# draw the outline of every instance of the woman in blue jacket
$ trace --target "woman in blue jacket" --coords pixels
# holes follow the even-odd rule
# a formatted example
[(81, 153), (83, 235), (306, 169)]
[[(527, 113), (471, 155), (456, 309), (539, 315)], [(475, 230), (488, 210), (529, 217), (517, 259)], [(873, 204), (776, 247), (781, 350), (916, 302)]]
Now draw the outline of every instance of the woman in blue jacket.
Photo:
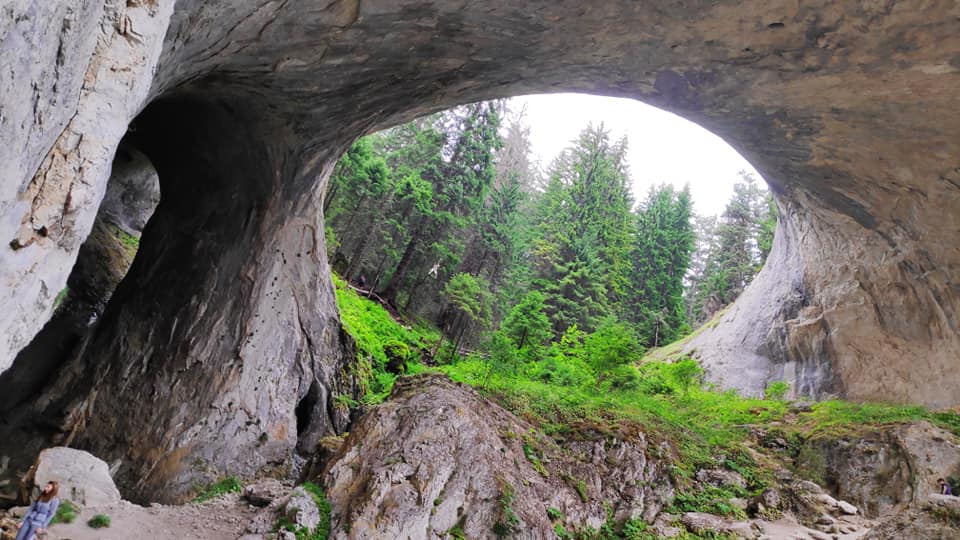
[(57, 497), (58, 491), (58, 483), (54, 481), (50, 481), (42, 490), (39, 498), (29, 508), (22, 522), (17, 525), (19, 530), (16, 540), (32, 540), (39, 534), (43, 534), (55, 515), (60, 502)]

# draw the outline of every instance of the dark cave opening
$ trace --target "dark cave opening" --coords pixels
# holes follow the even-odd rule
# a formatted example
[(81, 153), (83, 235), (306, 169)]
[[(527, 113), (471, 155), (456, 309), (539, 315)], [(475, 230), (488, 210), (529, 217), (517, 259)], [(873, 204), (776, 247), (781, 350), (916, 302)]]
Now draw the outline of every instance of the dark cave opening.
[(309, 430), (320, 396), (318, 385), (314, 383), (303, 397), (298, 401), (295, 411), (298, 439), (302, 436)]
[(120, 143), (115, 154), (106, 190), (90, 233), (81, 247), (65, 287), (58, 293), (55, 307), (50, 319), (27, 347), (20, 351), (10, 369), (0, 374), (0, 387), (5, 388), (0, 398), (0, 414), (5, 413), (39, 392), (55, 372), (77, 352), (84, 339), (99, 320), (116, 288), (129, 269), (138, 250), (140, 237), (160, 198), (158, 172), (150, 160), (127, 135)]

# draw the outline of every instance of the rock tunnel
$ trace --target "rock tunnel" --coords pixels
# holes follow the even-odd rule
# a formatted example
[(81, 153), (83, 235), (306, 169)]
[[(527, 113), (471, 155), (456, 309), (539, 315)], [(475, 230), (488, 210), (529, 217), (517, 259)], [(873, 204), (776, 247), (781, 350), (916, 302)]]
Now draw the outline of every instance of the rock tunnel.
[(534, 92), (574, 91), (633, 98), (678, 114), (720, 135), (754, 164), (775, 193), (781, 216), (774, 248), (762, 273), (714, 328), (703, 331), (689, 345), (717, 384), (756, 393), (772, 380), (789, 380), (805, 394), (947, 406), (960, 405), (960, 283), (960, 32), (960, 7), (953, 1), (895, 2), (693, 1), (661, 5), (623, 0), (506, 2), (347, 0), (314, 2), (212, 0), (16, 1), (0, 10), (0, 51), (8, 68), (0, 71), (0, 281), (0, 369), (6, 369), (46, 322), (97, 213), (121, 139), (149, 157), (160, 178), (161, 201), (143, 232), (140, 251), (93, 330), (72, 357), (26, 403), (4, 413), (3, 440), (21, 444), (27, 435), (79, 445), (118, 465), (118, 484), (135, 499), (171, 499), (187, 492), (198, 479), (290, 467), (293, 448), (312, 448), (323, 434), (342, 431), (350, 419), (333, 405), (333, 396), (358, 392), (350, 373), (350, 340), (341, 335), (323, 242), (322, 192), (338, 155), (358, 136), (456, 104)]

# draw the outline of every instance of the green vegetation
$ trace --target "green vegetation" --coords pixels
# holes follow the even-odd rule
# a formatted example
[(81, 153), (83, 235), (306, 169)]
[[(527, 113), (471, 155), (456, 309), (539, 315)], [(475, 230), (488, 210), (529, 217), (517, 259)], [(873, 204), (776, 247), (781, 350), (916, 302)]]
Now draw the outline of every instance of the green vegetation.
[(64, 523), (65, 524), (72, 523), (77, 517), (79, 510), (72, 501), (64, 499), (60, 503), (57, 508), (57, 510), (50, 524)]
[(498, 502), (500, 509), (500, 517), (493, 527), (493, 531), (499, 538), (509, 536), (518, 530), (519, 524), (519, 519), (512, 507), (515, 497), (514, 487), (508, 482), (501, 480), (500, 496)]
[(89, 527), (98, 529), (110, 527), (111, 523), (111, 518), (107, 515), (101, 514), (97, 514), (90, 519), (87, 523)]
[(785, 397), (790, 388), (789, 383), (782, 381), (777, 381), (769, 384), (765, 390), (765, 397), (766, 399), (782, 401)]
[(53, 306), (54, 310), (58, 309), (62, 305), (64, 301), (69, 295), (69, 287), (65, 286), (57, 295), (55, 298)]
[(110, 228), (116, 238), (130, 255), (135, 255), (139, 248), (140, 238), (129, 233), (121, 227), (116, 225), (111, 224)]
[(747, 172), (741, 172), (741, 181), (734, 184), (734, 193), (721, 216), (698, 217), (696, 221), (697, 248), (693, 255), (688, 273), (688, 284), (685, 295), (689, 320), (698, 325), (709, 319), (718, 311), (734, 301), (762, 267), (772, 247), (777, 220), (777, 207), (770, 193), (762, 189), (755, 178)]
[[(754, 428), (782, 422), (791, 405), (780, 394), (788, 389), (785, 383), (772, 385), (767, 399), (744, 398), (732, 391), (720, 392), (703, 387), (703, 371), (693, 359), (670, 363), (654, 361), (624, 363), (597, 361), (591, 357), (619, 348), (624, 335), (599, 329), (589, 335), (572, 327), (558, 340), (542, 345), (542, 353), (531, 356), (494, 351), (486, 358), (478, 354), (462, 357), (456, 355), (451, 363), (430, 367), (411, 359), (407, 364), (409, 373), (438, 372), (472, 386), (538, 428), (545, 436), (579, 436), (590, 433), (618, 437), (640, 430), (649, 436), (667, 440), (676, 451), (670, 471), (678, 491), (673, 511), (702, 511), (739, 517), (743, 512), (729, 503), (730, 499), (759, 493), (773, 482), (769, 471), (744, 451)], [(792, 412), (791, 421), (771, 428), (769, 436), (783, 437), (800, 453), (806, 441), (823, 436), (841, 436), (906, 421), (927, 420), (960, 434), (960, 416), (950, 413), (933, 413), (919, 407), (827, 401), (813, 405), (809, 412)], [(437, 332), (407, 329), (394, 320), (382, 307), (344, 287), (338, 278), (338, 300), (350, 310), (344, 314), (345, 323), (367, 351), (392, 340), (410, 344), (437, 342)], [(740, 473), (748, 483), (746, 489), (702, 487), (692, 479), (700, 468), (723, 468)], [(535, 434), (507, 434), (507, 438), (520, 438), (525, 457), (542, 475), (547, 476)], [(501, 498), (504, 515), (497, 530), (509, 530), (513, 490), (505, 485)], [(586, 503), (590, 498), (585, 481), (567, 477), (566, 481)], [(506, 334), (506, 350), (516, 352), (518, 343)], [(382, 389), (382, 396), (389, 392), (389, 386)]]
[(397, 376), (387, 370), (390, 363), (400, 361), (405, 366), (407, 362), (416, 361), (439, 340), (439, 332), (423, 328), (415, 329), (399, 324), (382, 305), (362, 297), (349, 287), (344, 281), (334, 274), (333, 279), (342, 322), (345, 329), (356, 342), (358, 364), (355, 368), (363, 389), (363, 402), (370, 404), (380, 403), (388, 395)]
[(457, 524), (446, 532), (447, 536), (449, 540), (466, 540), (466, 536), (461, 525)]
[[(376, 292), (396, 312), (430, 321), (451, 344), (444, 350), (439, 343), (432, 351), (442, 360), (465, 347), (489, 350), (509, 338), (525, 361), (534, 359), (548, 340), (558, 339), (573, 326), (589, 334), (611, 319), (624, 323), (642, 347), (660, 347), (691, 332), (691, 322), (701, 322), (734, 300), (757, 272), (771, 249), (776, 223), (776, 205), (754, 178), (744, 172), (722, 216), (710, 218), (695, 217), (690, 189), (658, 184), (637, 201), (630, 188), (633, 183), (626, 161), (627, 140), (614, 140), (604, 126), (590, 124), (542, 170), (530, 160), (531, 142), (521, 114), (513, 114), (501, 100), (462, 106), (360, 139), (343, 155), (332, 176), (324, 205), (332, 266), (348, 280)], [(375, 402), (390, 379), (380, 374), (371, 381), (371, 399)], [(490, 340), (486, 333), (499, 328), (503, 335)]]
[(228, 476), (200, 490), (193, 500), (194, 503), (201, 503), (213, 499), (218, 498), (229, 493), (236, 493), (241, 491), (243, 487), (240, 479), (235, 476)]
[(301, 486), (311, 497), (318, 507), (320, 514), (320, 521), (316, 528), (312, 531), (304, 527), (298, 527), (294, 524), (289, 522), (284, 516), (281, 516), (277, 523), (277, 530), (285, 530), (293, 533), (297, 540), (327, 540), (330, 534), (331, 520), (331, 507), (322, 488), (314, 483), (306, 482)]
[(578, 480), (576, 486), (576, 490), (582, 502), (586, 503), (589, 502), (588, 490), (584, 481), (582, 480)]
[[(364, 405), (383, 401), (400, 375), (437, 372), (472, 386), (538, 428), (539, 435), (523, 434), (522, 447), (526, 459), (544, 478), (549, 476), (547, 455), (537, 436), (628, 438), (639, 432), (669, 442), (672, 479), (677, 493), (672, 510), (743, 516), (730, 499), (758, 494), (773, 482), (768, 468), (745, 451), (757, 429), (778, 433), (800, 459), (808, 441), (908, 420), (925, 419), (960, 433), (960, 416), (910, 407), (824, 402), (804, 411), (790, 409), (788, 382), (771, 382), (762, 400), (704, 387), (704, 371), (684, 350), (693, 324), (716, 327), (728, 306), (756, 275), (772, 248), (777, 206), (746, 172), (721, 217), (695, 217), (689, 190), (656, 185), (635, 205), (626, 160), (626, 140), (614, 141), (604, 127), (589, 125), (542, 173), (531, 163), (528, 131), (517, 118), (500, 126), (509, 113), (501, 101), (467, 105), (358, 140), (335, 168), (324, 205), (332, 265), (345, 279), (333, 277), (344, 328), (355, 341), (358, 359), (351, 372), (359, 380)], [(559, 538), (651, 538), (643, 522), (607, 523), (598, 531), (567, 531), (561, 517), (550, 515)], [(702, 468), (722, 468), (738, 472), (748, 482), (745, 488), (704, 487), (694, 476)], [(497, 535), (510, 535), (517, 526), (513, 487), (502, 481)], [(591, 496), (583, 479), (564, 478), (586, 503)], [(336, 396), (336, 406), (351, 409), (359, 404), (350, 396)], [(818, 464), (798, 459), (815, 475)], [(463, 532), (455, 527), (446, 534), (455, 538)], [(349, 283), (364, 289), (365, 299)]]

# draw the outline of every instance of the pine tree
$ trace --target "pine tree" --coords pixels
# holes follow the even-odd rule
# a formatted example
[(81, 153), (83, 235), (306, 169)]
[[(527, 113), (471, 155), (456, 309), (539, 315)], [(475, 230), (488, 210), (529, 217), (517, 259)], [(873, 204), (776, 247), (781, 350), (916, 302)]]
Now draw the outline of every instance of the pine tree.
[(684, 286), (684, 277), (689, 267), (695, 246), (695, 236), (692, 223), (692, 202), (688, 185), (679, 192), (669, 185), (651, 187), (646, 200), (637, 211), (637, 230), (633, 256), (632, 293), (626, 318), (636, 324), (643, 344), (652, 347), (675, 340), (689, 330), (683, 298)]
[(601, 126), (590, 125), (582, 132), (574, 145), (563, 152), (554, 162), (546, 189), (538, 201), (531, 249), (533, 285), (545, 294), (547, 309), (555, 335), (560, 335), (566, 328), (575, 324), (584, 329), (593, 329), (599, 320), (612, 312), (615, 304), (625, 297), (628, 282), (632, 200), (629, 190), (629, 178), (625, 162), (626, 140), (611, 143), (608, 132)]
[(529, 360), (539, 359), (544, 345), (552, 336), (549, 320), (544, 310), (545, 306), (545, 299), (542, 293), (535, 291), (530, 291), (511, 310), (502, 323), (500, 331), (513, 343), (517, 350)]
[(703, 322), (738, 297), (762, 266), (772, 244), (773, 233), (776, 227), (776, 207), (771, 195), (760, 188), (754, 176), (741, 171), (742, 182), (735, 183), (734, 192), (713, 232), (714, 238), (699, 243), (710, 248), (704, 259), (702, 275), (691, 275), (691, 284), (687, 299), (696, 322)]

